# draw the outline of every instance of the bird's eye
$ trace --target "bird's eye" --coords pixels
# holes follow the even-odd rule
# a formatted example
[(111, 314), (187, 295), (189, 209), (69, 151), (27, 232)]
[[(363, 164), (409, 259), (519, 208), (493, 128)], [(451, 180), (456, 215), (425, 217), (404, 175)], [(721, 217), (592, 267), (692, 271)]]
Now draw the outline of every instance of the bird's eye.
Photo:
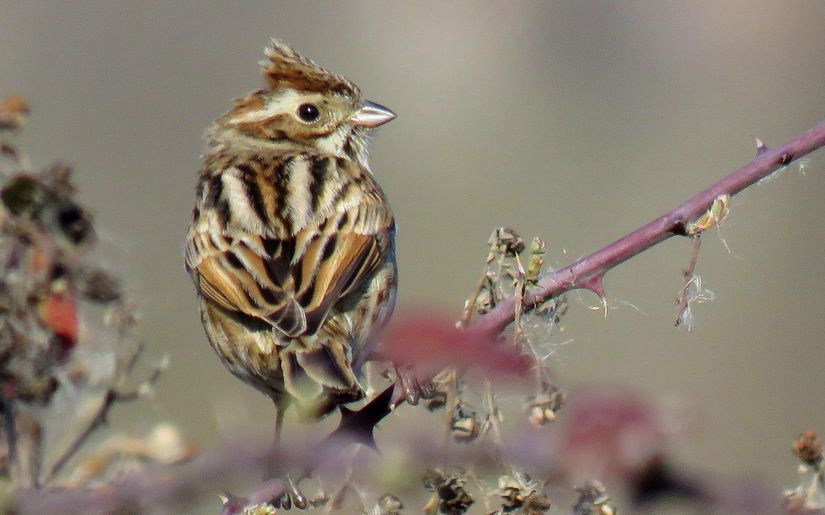
[(320, 113), (317, 107), (314, 104), (306, 103), (300, 105), (297, 110), (297, 114), (300, 119), (305, 122), (310, 123), (315, 121), (320, 117)]

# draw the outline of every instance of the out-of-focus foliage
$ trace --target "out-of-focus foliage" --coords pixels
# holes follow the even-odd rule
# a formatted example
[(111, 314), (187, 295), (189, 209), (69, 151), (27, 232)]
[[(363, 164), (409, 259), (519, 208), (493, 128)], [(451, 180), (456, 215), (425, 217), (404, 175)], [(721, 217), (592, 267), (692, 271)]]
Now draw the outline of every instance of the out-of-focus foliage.
[[(0, 102), (0, 324), (0, 390), (2, 473), (11, 489), (38, 487), (58, 481), (58, 474), (104, 420), (113, 403), (146, 395), (159, 374), (157, 369), (143, 385), (130, 384), (143, 348), (132, 334), (136, 316), (133, 304), (125, 298), (119, 279), (96, 263), (93, 253), (97, 238), (90, 211), (77, 200), (70, 167), (58, 163), (34, 170), (12, 141), (22, 127), (29, 108), (21, 98), (13, 95)], [(120, 440), (121, 446), (110, 442), (91, 457), (97, 465), (81, 462), (83, 471), (67, 480), (73, 484), (87, 485), (111, 474), (110, 466), (123, 461), (106, 456), (138, 456), (135, 440)], [(162, 456), (143, 450), (144, 460), (174, 462), (190, 454), (175, 428), (165, 430), (166, 438), (152, 440), (179, 449), (178, 455), (169, 450)]]

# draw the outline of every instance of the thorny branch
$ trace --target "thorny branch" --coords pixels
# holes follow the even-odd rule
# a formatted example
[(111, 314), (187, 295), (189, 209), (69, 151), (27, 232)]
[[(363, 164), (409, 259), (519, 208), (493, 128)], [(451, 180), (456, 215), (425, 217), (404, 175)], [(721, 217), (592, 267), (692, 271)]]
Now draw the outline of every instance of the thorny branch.
[[(732, 196), (753, 185), (795, 160), (825, 146), (825, 121), (777, 148), (769, 149), (757, 139), (757, 156), (751, 161), (675, 208), (595, 252), (542, 278), (535, 288), (526, 290), (523, 295), (512, 296), (495, 306), (490, 312), (469, 323), (465, 330), (486, 334), (499, 334), (522, 313), (530, 311), (548, 300), (575, 289), (585, 289), (593, 292), (604, 301), (603, 276), (610, 270), (638, 254), (674, 236), (696, 236), (694, 221), (710, 210), (720, 197)], [(346, 418), (342, 418), (341, 425), (362, 430), (362, 435), (354, 435), (358, 439), (371, 438), (375, 425), (392, 412), (391, 402), (394, 385), (390, 385), (358, 411), (350, 412)], [(232, 505), (226, 505), (222, 515), (241, 513)], [(267, 494), (275, 498), (283, 494), (283, 489), (274, 491), (270, 488)], [(463, 320), (469, 320), (471, 306), (463, 311)], [(483, 283), (482, 279), (476, 289), (475, 296)], [(369, 415), (358, 421), (362, 412)]]
[[(789, 163), (825, 146), (825, 121), (778, 148), (760, 150), (756, 158), (682, 204), (640, 228), (620, 238), (612, 243), (564, 268), (558, 270), (540, 280), (537, 288), (525, 292), (522, 302), (524, 311), (531, 310), (546, 300), (575, 289), (588, 289), (603, 298), (604, 294), (602, 279), (606, 272), (655, 245), (677, 235), (686, 235), (686, 225), (709, 210), (718, 197), (725, 195), (732, 196), (767, 177)], [(510, 297), (468, 326), (469, 330), (481, 333), (500, 333), (516, 318), (518, 299)], [(369, 404), (380, 401), (380, 396)]]
[[(686, 225), (709, 210), (718, 197), (725, 195), (732, 196), (765, 178), (795, 160), (825, 146), (825, 121), (778, 148), (761, 150), (753, 160), (677, 207), (638, 229), (622, 237), (592, 254), (584, 257), (574, 263), (547, 276), (539, 282), (538, 288), (528, 292), (523, 301), (525, 310), (530, 310), (545, 300), (575, 289), (587, 289), (604, 298), (602, 279), (606, 272), (634, 256), (674, 236), (686, 234)], [(472, 325), (472, 329), (482, 332), (497, 333), (505, 329), (514, 320), (517, 300), (511, 297)]]

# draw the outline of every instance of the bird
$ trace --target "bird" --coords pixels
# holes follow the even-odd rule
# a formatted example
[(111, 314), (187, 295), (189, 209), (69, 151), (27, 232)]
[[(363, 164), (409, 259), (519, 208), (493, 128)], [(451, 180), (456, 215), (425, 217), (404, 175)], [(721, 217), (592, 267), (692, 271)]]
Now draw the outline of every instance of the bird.
[(231, 373), (271, 398), (275, 408), (275, 438), (279, 442), (285, 409), (293, 405), (303, 421), (317, 420), (344, 404), (362, 399), (365, 394), (357, 364), (362, 362), (394, 310), (397, 282), (394, 214), (368, 163), (368, 131), (394, 119), (397, 115), (382, 105), (363, 99), (359, 88), (346, 78), (328, 71), (275, 38), (264, 50), (264, 58), (260, 63), (266, 86), (234, 100), (232, 107), (208, 128), (192, 219), (185, 241), (185, 265), (198, 293), (202, 323), (211, 346)]

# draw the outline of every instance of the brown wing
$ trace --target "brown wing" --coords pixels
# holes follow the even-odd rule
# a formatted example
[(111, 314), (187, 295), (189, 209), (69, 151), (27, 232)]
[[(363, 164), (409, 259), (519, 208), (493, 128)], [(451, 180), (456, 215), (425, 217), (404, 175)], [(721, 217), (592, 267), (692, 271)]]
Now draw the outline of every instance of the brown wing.
[(191, 264), (203, 295), (222, 307), (265, 320), (287, 335), (293, 337), (316, 332), (336, 302), (363, 283), (383, 261), (392, 242), (394, 227), (391, 211), (382, 203), (367, 202), (310, 225), (291, 237), (274, 239), (248, 234), (230, 241), (226, 237), (212, 233), (206, 238), (196, 238), (202, 245), (195, 245), (199, 259)]

